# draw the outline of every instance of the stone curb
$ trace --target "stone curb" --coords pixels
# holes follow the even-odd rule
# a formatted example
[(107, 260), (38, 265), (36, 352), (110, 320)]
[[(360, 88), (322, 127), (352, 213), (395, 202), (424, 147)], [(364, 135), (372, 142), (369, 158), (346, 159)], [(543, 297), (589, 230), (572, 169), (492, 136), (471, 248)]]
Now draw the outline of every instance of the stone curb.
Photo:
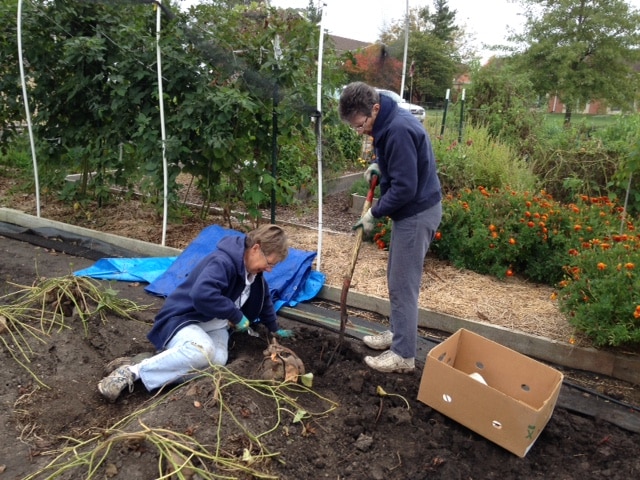
[[(461, 328), (465, 328), (526, 355), (561, 366), (592, 372), (640, 385), (640, 356), (635, 355), (602, 351), (596, 349), (578, 347), (541, 337), (514, 331), (498, 326), (487, 324), (421, 309), (419, 316), (419, 326), (452, 333)], [(0, 208), (0, 221), (28, 228), (50, 227), (104, 241), (123, 248), (139, 253), (144, 256), (178, 256), (182, 250), (101, 232), (56, 221), (36, 217), (14, 209)], [(348, 300), (351, 307), (374, 312), (389, 316), (389, 302), (385, 299), (349, 291)], [(340, 304), (341, 290), (335, 287), (324, 286), (317, 298)]]

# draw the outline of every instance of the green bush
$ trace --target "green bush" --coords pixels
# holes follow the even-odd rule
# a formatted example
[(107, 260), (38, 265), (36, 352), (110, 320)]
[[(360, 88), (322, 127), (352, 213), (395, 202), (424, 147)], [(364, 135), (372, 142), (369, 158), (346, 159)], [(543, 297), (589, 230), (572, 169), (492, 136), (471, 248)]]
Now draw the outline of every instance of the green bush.
[(443, 136), (438, 136), (432, 141), (443, 191), (448, 192), (458, 191), (465, 188), (475, 188), (482, 185), (486, 188), (501, 188), (508, 185), (515, 189), (522, 190), (537, 190), (537, 179), (526, 163), (518, 157), (515, 151), (506, 144), (491, 137), (487, 128), (470, 126), (464, 132), (464, 140), (459, 144), (457, 133), (453, 132), (447, 133)]
[[(350, 189), (350, 193), (366, 197), (368, 194), (370, 186), (366, 179), (362, 178), (363, 179), (356, 180), (352, 185)], [(376, 186), (374, 193), (374, 198), (379, 198), (380, 192), (379, 186)]]

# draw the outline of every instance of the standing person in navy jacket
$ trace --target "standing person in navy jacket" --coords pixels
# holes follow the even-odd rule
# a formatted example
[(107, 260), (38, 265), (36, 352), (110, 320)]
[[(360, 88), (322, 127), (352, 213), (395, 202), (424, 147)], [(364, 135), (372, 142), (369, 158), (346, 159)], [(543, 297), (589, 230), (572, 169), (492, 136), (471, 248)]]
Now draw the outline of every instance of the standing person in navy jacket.
[(217, 249), (202, 259), (188, 276), (168, 297), (156, 317), (148, 337), (157, 349), (157, 354), (138, 363), (131, 362), (119, 367), (99, 382), (98, 389), (103, 396), (113, 402), (127, 386), (132, 392), (134, 381), (140, 379), (148, 391), (190, 378), (195, 371), (204, 369), (211, 365), (225, 365), (228, 358), (229, 325), (237, 332), (246, 332), (250, 326), (250, 321), (259, 318), (272, 334), (281, 337), (290, 337), (293, 332), (279, 328), (268, 285), (262, 273), (270, 270), (288, 255), (288, 241), (285, 233), (278, 225), (263, 225), (243, 236), (225, 236), (218, 242)]
[(435, 158), (430, 139), (423, 125), (407, 111), (400, 108), (395, 101), (363, 82), (354, 82), (345, 87), (340, 97), (339, 110), (340, 117), (360, 134), (367, 134), (373, 137), (376, 162), (369, 165), (364, 177), (370, 182), (374, 174), (379, 178), (381, 195), (376, 206), (369, 209), (353, 228), (363, 228), (364, 234), (370, 234), (375, 226), (375, 218), (391, 217), (392, 229), (387, 269), (387, 276), (390, 305), (390, 329), (378, 335), (364, 336), (364, 343), (371, 348), (386, 351), (377, 357), (365, 356), (366, 364), (376, 370), (384, 372), (409, 372), (414, 370), (417, 344), (418, 302), (425, 257), (442, 218), (441, 188), (437, 173)]

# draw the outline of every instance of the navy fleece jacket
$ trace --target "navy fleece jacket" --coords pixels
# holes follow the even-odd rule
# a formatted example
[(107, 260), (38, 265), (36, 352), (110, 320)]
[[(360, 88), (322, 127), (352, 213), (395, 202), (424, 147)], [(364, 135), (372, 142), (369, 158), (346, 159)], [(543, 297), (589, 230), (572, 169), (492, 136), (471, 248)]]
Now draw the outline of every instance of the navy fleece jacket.
[(412, 216), (433, 206), (441, 201), (441, 187), (437, 174), (435, 158), (430, 140), (423, 125), (406, 110), (399, 108), (396, 102), (381, 93), (380, 98), (380, 109), (374, 123), (372, 133), (377, 162), (380, 170), (380, 198), (376, 206), (371, 209), (372, 215), (377, 218), (389, 217), (393, 220), (399, 220)]
[(206, 322), (213, 319), (225, 319), (235, 324), (242, 320), (243, 315), (254, 321), (258, 316), (271, 332), (278, 330), (277, 318), (267, 283), (262, 273), (257, 274), (250, 290), (250, 296), (240, 310), (235, 302), (240, 296), (245, 287), (244, 236), (227, 236), (218, 241), (217, 249), (201, 260), (182, 283), (167, 297), (163, 306), (155, 318), (154, 324), (147, 337), (158, 350), (163, 349), (176, 332), (189, 324)]

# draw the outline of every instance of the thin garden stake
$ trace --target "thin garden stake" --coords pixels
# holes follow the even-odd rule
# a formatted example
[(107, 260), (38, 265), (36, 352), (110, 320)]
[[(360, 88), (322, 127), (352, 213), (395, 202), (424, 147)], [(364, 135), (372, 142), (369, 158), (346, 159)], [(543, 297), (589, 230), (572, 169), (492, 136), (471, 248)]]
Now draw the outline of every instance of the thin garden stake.
[(465, 89), (462, 89), (461, 101), (460, 110), (460, 118), (458, 132), (458, 144), (462, 143), (463, 134), (464, 118), (465, 95)]
[(444, 108), (441, 128), (440, 135), (443, 135), (444, 133), (446, 121), (450, 93), (450, 89), (446, 89), (446, 95), (444, 104)]

